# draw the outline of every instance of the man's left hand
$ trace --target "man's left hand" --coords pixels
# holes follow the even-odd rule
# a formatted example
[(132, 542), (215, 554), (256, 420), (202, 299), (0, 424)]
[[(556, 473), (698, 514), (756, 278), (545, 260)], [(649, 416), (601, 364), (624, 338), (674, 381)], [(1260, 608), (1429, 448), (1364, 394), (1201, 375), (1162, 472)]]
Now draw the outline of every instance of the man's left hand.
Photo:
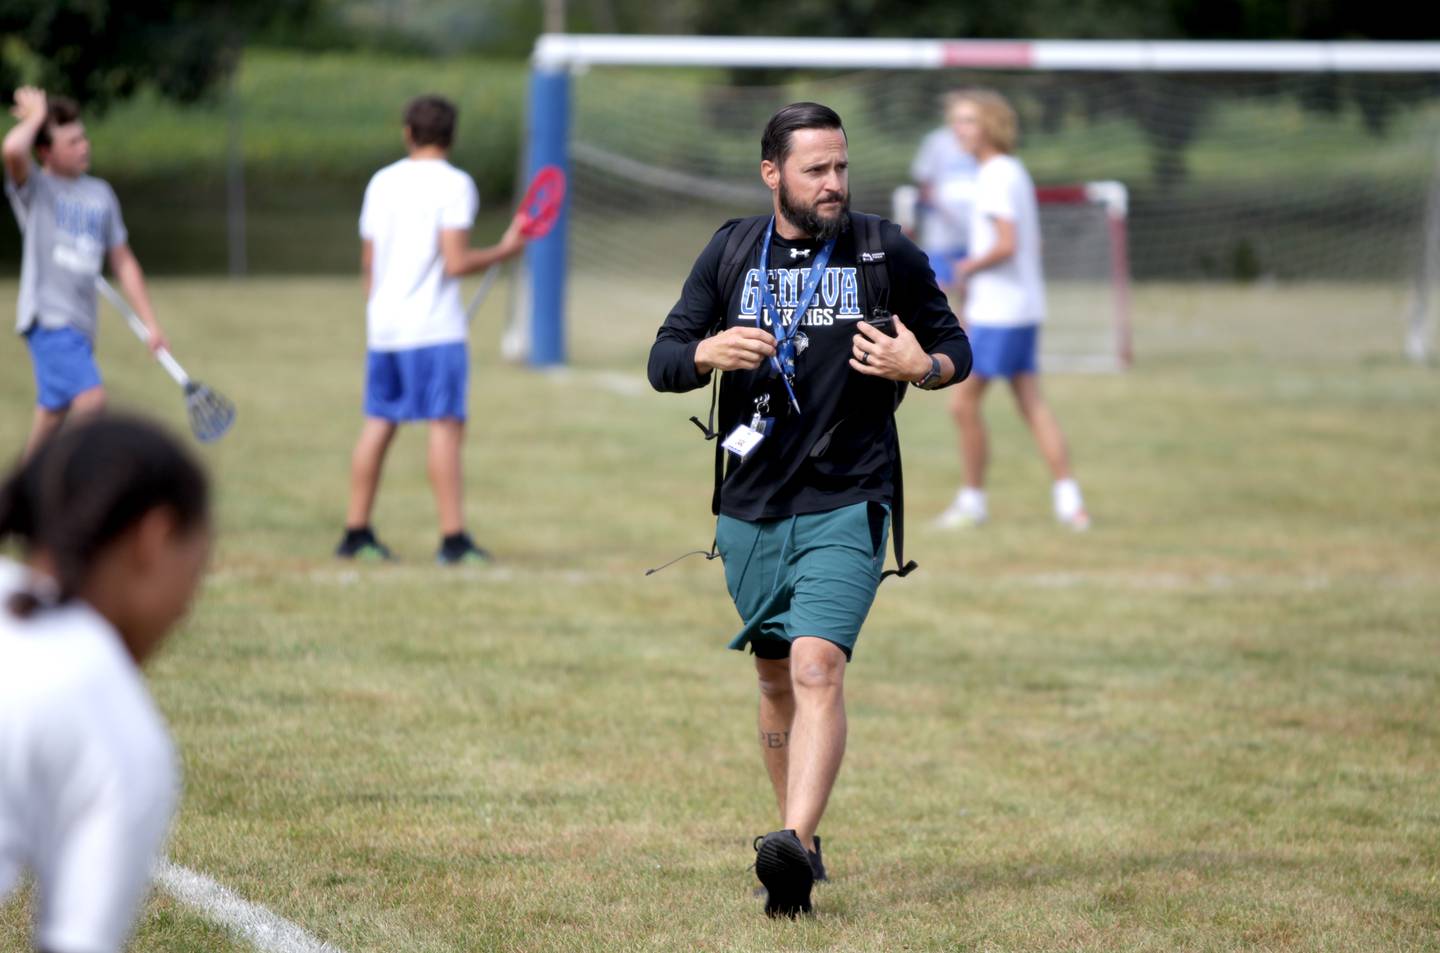
[(904, 326), (898, 316), (891, 315), (896, 336), (892, 338), (863, 320), (857, 322), (849, 364), (857, 373), (903, 382), (918, 381), (931, 370), (931, 360), (912, 333)]
[(527, 242), (523, 229), (529, 219), (522, 213), (514, 216), (496, 247), (501, 254), (503, 261), (514, 257), (523, 251)]

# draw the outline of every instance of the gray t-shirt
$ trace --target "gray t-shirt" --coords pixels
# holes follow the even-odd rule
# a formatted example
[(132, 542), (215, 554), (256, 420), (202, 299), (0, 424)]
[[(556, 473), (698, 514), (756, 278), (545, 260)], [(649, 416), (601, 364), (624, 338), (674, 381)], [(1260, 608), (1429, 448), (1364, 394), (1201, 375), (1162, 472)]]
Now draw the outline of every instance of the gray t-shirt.
[(93, 340), (97, 325), (96, 278), (102, 271), (108, 250), (126, 243), (127, 234), (116, 195), (106, 181), (93, 177), (62, 178), (33, 167), (24, 185), (18, 187), (6, 176), (6, 192), (24, 213), (21, 225), (24, 235), (16, 330), (23, 335), (36, 324), (45, 329), (73, 328)]

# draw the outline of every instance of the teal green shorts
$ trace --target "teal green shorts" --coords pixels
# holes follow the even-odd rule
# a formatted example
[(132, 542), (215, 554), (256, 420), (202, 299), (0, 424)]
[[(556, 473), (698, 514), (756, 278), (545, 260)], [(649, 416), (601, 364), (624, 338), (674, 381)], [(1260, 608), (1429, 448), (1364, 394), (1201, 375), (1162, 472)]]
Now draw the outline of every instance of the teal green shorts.
[(716, 544), (725, 568), (727, 586), (744, 625), (728, 647), (741, 651), (748, 645), (758, 658), (787, 658), (794, 638), (816, 636), (838, 645), (849, 659), (880, 582), (889, 528), (889, 508), (882, 503), (862, 502), (829, 511), (774, 519), (747, 521), (721, 515), (717, 521)]

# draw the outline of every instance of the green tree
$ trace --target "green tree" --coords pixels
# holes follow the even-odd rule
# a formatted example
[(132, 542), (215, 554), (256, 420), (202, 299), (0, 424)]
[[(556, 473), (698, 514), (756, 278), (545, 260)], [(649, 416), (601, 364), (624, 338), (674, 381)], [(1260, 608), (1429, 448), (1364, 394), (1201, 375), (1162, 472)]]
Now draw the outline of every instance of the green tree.
[(165, 96), (184, 102), (198, 100), (232, 71), (246, 38), (256, 31), (275, 31), (300, 26), (312, 16), (318, 0), (256, 0), (232, 3), (187, 0), (0, 0), (0, 34), (5, 38), (0, 53), (0, 79), (7, 89), (21, 83), (35, 83), (80, 99), (89, 111), (102, 110), (109, 102), (127, 97), (148, 84)]

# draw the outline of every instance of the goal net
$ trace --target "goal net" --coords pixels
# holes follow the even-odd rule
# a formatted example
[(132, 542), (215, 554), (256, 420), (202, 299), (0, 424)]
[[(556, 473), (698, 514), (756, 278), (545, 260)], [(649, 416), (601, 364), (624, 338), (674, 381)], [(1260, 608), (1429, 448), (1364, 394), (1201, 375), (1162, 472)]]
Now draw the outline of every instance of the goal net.
[[(628, 315), (651, 332), (670, 307), (696, 255), (721, 221), (770, 208), (758, 175), (760, 130), (776, 108), (790, 101), (815, 100), (834, 107), (846, 123), (850, 146), (852, 207), (889, 215), (895, 190), (908, 183), (910, 162), (925, 135), (943, 124), (941, 97), (957, 87), (984, 86), (1005, 93), (1020, 113), (1021, 137), (1017, 152), (1039, 187), (1050, 314), (1043, 357), (1051, 367), (1116, 367), (1125, 362), (1126, 277), (1133, 281), (1136, 331), (1206, 348), (1207, 327), (1174, 319), (1175, 303), (1207, 288), (1232, 287), (1286, 295), (1297, 315), (1291, 326), (1236, 342), (1288, 354), (1335, 345), (1335, 335), (1362, 334), (1387, 353), (1430, 353), (1434, 337), (1440, 202), (1435, 199), (1440, 138), (1440, 80), (1435, 72), (1153, 72), (974, 69), (855, 69), (805, 72), (594, 65), (574, 72), (568, 148), (571, 182), (566, 326), (577, 356), (588, 360)], [(1118, 182), (1127, 242), (1114, 245), (1116, 205), (1086, 193), (1085, 183)]]
[[(1049, 369), (1107, 371), (1126, 368), (1132, 359), (1128, 251), (1128, 192), (1121, 182), (1105, 181), (1071, 185), (1040, 186), (1036, 190), (1046, 288), (1063, 320), (1057, 325), (1052, 321), (1042, 337), (1045, 363)], [(919, 186), (903, 184), (892, 192), (891, 219), (924, 243), (923, 217), (937, 213), (924, 207)], [(968, 191), (974, 180), (959, 183)], [(957, 312), (962, 310), (961, 302), (955, 302)]]

